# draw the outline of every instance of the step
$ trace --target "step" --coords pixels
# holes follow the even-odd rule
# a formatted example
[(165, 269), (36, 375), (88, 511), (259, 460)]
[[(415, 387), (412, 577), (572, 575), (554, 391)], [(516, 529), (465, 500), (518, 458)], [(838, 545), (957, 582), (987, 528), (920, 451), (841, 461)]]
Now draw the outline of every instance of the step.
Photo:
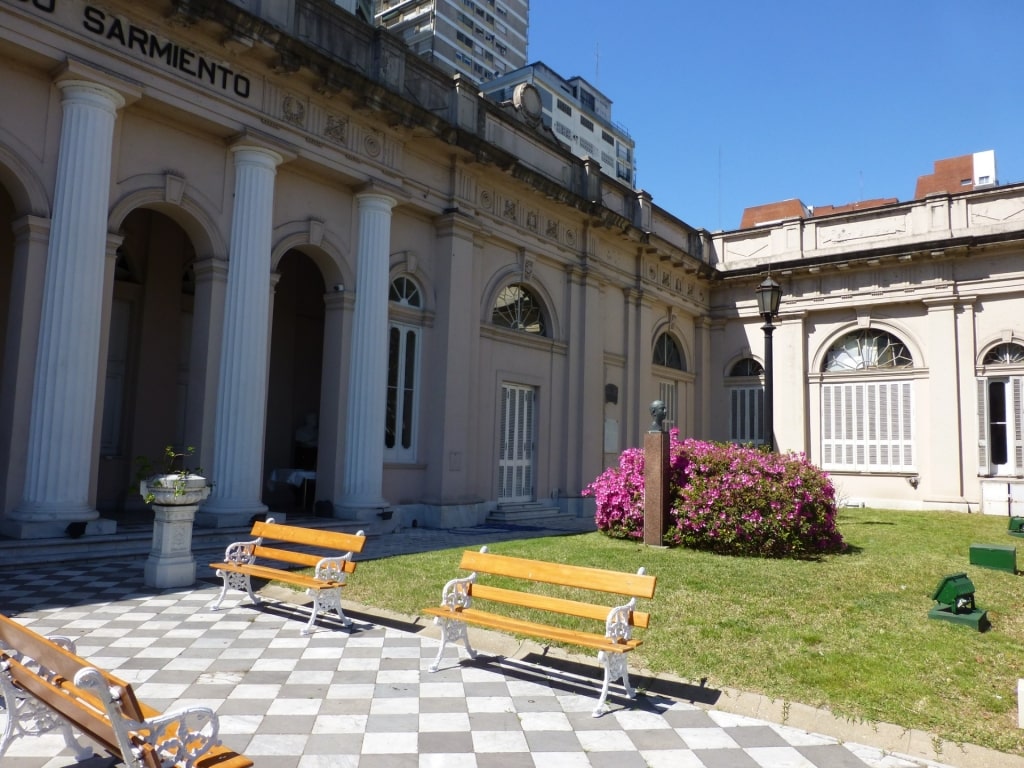
[[(87, 536), (79, 538), (16, 539), (0, 538), (0, 564), (5, 566), (30, 565), (45, 563), (124, 558), (139, 559), (147, 557), (152, 547), (153, 530), (151, 524), (119, 525), (116, 533), (109, 535)], [(220, 559), (229, 544), (250, 538), (250, 526), (218, 528), (193, 527), (192, 550), (198, 566)], [(371, 538), (374, 534), (371, 526), (354, 521), (328, 518), (301, 517), (289, 514), (286, 522), (305, 527), (344, 531), (353, 533), (362, 528)]]
[(502, 505), (488, 515), (487, 522), (491, 524), (527, 524), (542, 521), (555, 520), (568, 517), (559, 508), (537, 503), (532, 504), (512, 505)]

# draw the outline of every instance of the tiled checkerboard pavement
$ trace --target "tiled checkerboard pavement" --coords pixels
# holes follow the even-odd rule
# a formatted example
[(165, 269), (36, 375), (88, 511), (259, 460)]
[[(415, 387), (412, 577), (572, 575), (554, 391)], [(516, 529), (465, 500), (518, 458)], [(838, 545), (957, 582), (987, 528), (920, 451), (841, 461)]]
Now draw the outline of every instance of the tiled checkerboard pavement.
[[(435, 675), (425, 671), (437, 653), (437, 642), (410, 625), (346, 609), (355, 620), (351, 632), (324, 620), (310, 637), (301, 636), (303, 607), (268, 603), (256, 610), (246, 599), (228, 599), (220, 612), (208, 610), (219, 588), (202, 580), (191, 589), (158, 591), (143, 587), (142, 561), (106, 562), (0, 571), (0, 611), (44, 634), (62, 634), (75, 639), (79, 654), (133, 684), (141, 700), (163, 711), (198, 704), (218, 711), (222, 742), (253, 759), (257, 768), (415, 767), (420, 768), (588, 768), (902, 768), (927, 764), (795, 729), (700, 707), (659, 694), (643, 694), (634, 702), (610, 696), (611, 712), (600, 718), (590, 716), (600, 684), (591, 676), (514, 658), (489, 658), (490, 663), (469, 662), (460, 647)], [(59, 735), (17, 739), (0, 762), (4, 768), (104, 768), (117, 764), (108, 756), (76, 764)]]

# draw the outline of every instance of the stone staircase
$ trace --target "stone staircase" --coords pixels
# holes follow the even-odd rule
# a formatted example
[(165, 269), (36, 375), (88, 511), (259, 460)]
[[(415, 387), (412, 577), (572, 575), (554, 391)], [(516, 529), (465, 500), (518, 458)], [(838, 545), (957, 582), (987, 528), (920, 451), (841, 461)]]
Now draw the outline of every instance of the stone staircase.
[(490, 525), (511, 525), (534, 526), (570, 518), (556, 506), (548, 502), (540, 501), (529, 502), (504, 504), (499, 504), (495, 510), (487, 516), (486, 522)]

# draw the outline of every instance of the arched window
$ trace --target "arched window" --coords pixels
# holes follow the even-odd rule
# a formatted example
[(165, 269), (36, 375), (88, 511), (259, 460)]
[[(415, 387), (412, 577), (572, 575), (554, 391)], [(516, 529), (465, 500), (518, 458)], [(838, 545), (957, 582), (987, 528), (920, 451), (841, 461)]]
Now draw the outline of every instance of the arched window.
[(764, 387), (762, 379), (764, 372), (762, 365), (750, 356), (739, 360), (731, 367), (726, 383), (730, 399), (730, 441), (740, 443), (762, 444), (764, 440)]
[(764, 372), (763, 366), (753, 358), (747, 357), (736, 362), (732, 367), (729, 374), (730, 377), (758, 377), (763, 376)]
[(892, 334), (882, 330), (864, 329), (842, 337), (833, 344), (826, 354), (823, 364), (823, 371), (831, 372), (877, 368), (890, 368), (913, 367), (913, 360), (904, 343)]
[(389, 292), (389, 301), (400, 305), (418, 308), (422, 306), (420, 290), (417, 284), (410, 278), (403, 276), (398, 276), (392, 281)]
[[(389, 323), (385, 435), (385, 459), (389, 461), (410, 463), (416, 461), (417, 410), (419, 370), (419, 354), (422, 328), (409, 320), (410, 313), (398, 311), (402, 320), (394, 319)], [(398, 276), (391, 283), (389, 291), (389, 302), (392, 307), (418, 309), (422, 308), (422, 294), (416, 282), (407, 276)]]
[(653, 354), (653, 363), (657, 365), (682, 371), (686, 369), (685, 358), (677, 343), (674, 338), (667, 333), (662, 333), (658, 338), (655, 343)]
[(492, 322), (498, 326), (543, 336), (548, 335), (541, 303), (530, 289), (521, 284), (513, 284), (503, 288), (496, 298), (492, 312)]
[(860, 329), (838, 338), (826, 352), (820, 370), (829, 376), (823, 381), (821, 396), (822, 422), (821, 431), (823, 468), (837, 470), (888, 472), (915, 472), (913, 380), (900, 372), (913, 367), (913, 359), (905, 343), (893, 334), (879, 329)]
[[(665, 403), (666, 409), (665, 428), (680, 427), (678, 418), (678, 406), (680, 385), (679, 378), (669, 371), (655, 371), (655, 376), (658, 386), (658, 399)], [(676, 340), (669, 333), (660, 333), (655, 342), (652, 357), (653, 365), (674, 371), (686, 371), (686, 365), (685, 356)]]
[(984, 375), (977, 378), (977, 400), (979, 431), (979, 475), (986, 476), (1013, 477), (1024, 475), (1024, 346), (1010, 341), (993, 346), (983, 357)]
[(990, 365), (1024, 365), (1024, 346), (1014, 343), (1004, 343), (996, 346), (989, 350), (984, 357), (983, 364), (987, 366)]

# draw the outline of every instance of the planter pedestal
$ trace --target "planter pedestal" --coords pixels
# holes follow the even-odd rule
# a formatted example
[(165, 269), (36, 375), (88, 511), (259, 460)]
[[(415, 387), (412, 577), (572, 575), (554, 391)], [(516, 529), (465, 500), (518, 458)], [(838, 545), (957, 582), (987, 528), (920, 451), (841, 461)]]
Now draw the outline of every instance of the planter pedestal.
[(196, 565), (191, 549), (193, 526), (197, 510), (210, 491), (205, 479), (198, 476), (190, 476), (188, 490), (175, 492), (170, 488), (159, 488), (149, 484), (148, 489), (143, 487), (143, 496), (148, 491), (156, 496), (152, 505), (155, 514), (152, 547), (144, 569), (144, 581), (147, 586), (163, 589), (190, 586), (195, 583)]

